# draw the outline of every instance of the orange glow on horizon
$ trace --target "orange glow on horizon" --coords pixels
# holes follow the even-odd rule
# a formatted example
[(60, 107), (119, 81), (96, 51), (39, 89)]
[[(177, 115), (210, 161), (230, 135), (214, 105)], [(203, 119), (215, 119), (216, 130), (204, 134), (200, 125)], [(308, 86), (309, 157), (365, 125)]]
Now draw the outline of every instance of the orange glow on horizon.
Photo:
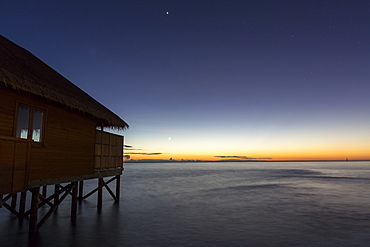
[(297, 153), (293, 152), (291, 153), (272, 153), (272, 155), (253, 155), (249, 156), (232, 154), (222, 155), (225, 158), (218, 156), (206, 154), (172, 154), (150, 155), (140, 155), (130, 154), (130, 160), (169, 160), (171, 159), (177, 161), (218, 161), (226, 160), (254, 161), (252, 160), (261, 161), (291, 161), (298, 160), (302, 161), (321, 160), (337, 160), (339, 161), (348, 159), (349, 160), (370, 160), (370, 156), (368, 152), (348, 152), (344, 153), (340, 152), (337, 153), (333, 152), (321, 152), (313, 153), (305, 152)]
[[(335, 139), (335, 136), (326, 139), (316, 138), (310, 138), (303, 136), (299, 139), (296, 135), (295, 138), (281, 137), (278, 139), (247, 139), (242, 138), (238, 141), (237, 137), (231, 140), (225, 138), (220, 138), (224, 142), (220, 142), (218, 138), (214, 139), (210, 139), (198, 137), (196, 140), (192, 139), (187, 139), (173, 138), (169, 141), (168, 139), (161, 143), (153, 142), (145, 143), (146, 147), (141, 149), (137, 153), (128, 151), (131, 160), (168, 160), (172, 159), (177, 161), (196, 160), (203, 161), (242, 160), (280, 161), (285, 160), (289, 161), (300, 160), (304, 161), (319, 160), (359, 160), (370, 160), (370, 144), (366, 139), (360, 140), (347, 138), (341, 139)], [(156, 146), (161, 148), (151, 148)]]

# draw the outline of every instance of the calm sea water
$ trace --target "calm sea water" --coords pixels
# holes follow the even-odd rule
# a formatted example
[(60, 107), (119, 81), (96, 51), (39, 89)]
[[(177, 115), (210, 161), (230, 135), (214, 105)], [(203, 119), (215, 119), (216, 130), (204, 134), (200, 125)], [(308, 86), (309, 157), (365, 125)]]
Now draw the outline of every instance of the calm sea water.
[[(125, 171), (121, 181), (121, 201), (116, 204), (106, 191), (102, 211), (98, 212), (96, 205), (96, 197), (91, 197), (79, 204), (77, 222), (74, 226), (70, 220), (70, 201), (66, 200), (40, 230), (36, 242), (28, 242), (28, 219), (21, 223), (5, 209), (0, 209), (0, 246), (188, 246), (368, 246), (370, 242), (370, 162), (247, 162), (245, 163), (189, 163), (125, 164)], [(96, 185), (96, 180), (91, 180), (84, 186), (93, 189)]]

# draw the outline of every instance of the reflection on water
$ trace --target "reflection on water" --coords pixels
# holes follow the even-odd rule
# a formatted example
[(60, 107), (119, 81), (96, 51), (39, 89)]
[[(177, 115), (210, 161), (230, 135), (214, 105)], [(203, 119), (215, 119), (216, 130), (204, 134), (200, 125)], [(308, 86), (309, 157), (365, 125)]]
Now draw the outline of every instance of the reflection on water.
[[(38, 234), (35, 246), (230, 246), (366, 246), (370, 239), (370, 162), (300, 163), (267, 162), (269, 163), (200, 163), (126, 164), (125, 171), (121, 183), (121, 201), (117, 203), (105, 192), (102, 212), (98, 212), (96, 205), (96, 198), (92, 197), (79, 203), (77, 223), (73, 225), (70, 219), (70, 201), (64, 202), (56, 213), (47, 221)], [(0, 246), (28, 246), (28, 219), (22, 223), (4, 209), (0, 209)], [(95, 188), (96, 181), (85, 182), (85, 187)]]

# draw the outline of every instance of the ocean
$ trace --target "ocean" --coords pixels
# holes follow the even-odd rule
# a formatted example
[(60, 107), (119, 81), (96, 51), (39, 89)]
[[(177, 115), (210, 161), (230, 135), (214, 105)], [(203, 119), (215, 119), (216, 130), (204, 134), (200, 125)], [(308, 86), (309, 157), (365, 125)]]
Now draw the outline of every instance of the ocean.
[[(40, 230), (36, 239), (28, 240), (28, 219), (21, 222), (4, 208), (0, 208), (0, 246), (90, 246), (162, 246), (326, 246), (368, 246), (370, 242), (370, 162), (211, 162), (207, 163), (126, 163), (124, 175), (121, 180), (121, 201), (117, 203), (104, 191), (103, 209), (99, 212), (96, 206), (97, 200), (95, 195), (79, 203), (77, 221), (74, 225), (70, 219), (70, 198), (66, 200)], [(85, 183), (86, 190), (96, 188), (97, 180), (91, 180)]]

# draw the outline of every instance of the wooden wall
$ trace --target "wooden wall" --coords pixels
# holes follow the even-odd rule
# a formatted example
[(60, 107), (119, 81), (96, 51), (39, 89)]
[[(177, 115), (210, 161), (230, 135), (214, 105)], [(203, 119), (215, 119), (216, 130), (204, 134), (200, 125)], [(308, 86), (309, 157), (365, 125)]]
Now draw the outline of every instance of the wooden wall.
[(99, 170), (110, 169), (115, 169), (123, 167), (123, 136), (121, 136), (105, 132), (100, 131), (96, 131), (95, 146), (95, 169)]
[(62, 106), (15, 91), (8, 89), (0, 85), (0, 136), (14, 137), (16, 120), (15, 115), (18, 104), (24, 104), (43, 109), (45, 113), (44, 140), (43, 147), (31, 146), (29, 164), (30, 175), (29, 176), (29, 181), (77, 176), (93, 174), (94, 170), (96, 121), (91, 117), (78, 112), (69, 110)]
[(7, 194), (10, 192), (17, 192), (22, 191), (27, 189), (28, 174), (29, 166), (28, 168), (29, 153), (31, 146), (31, 141), (26, 140), (18, 138), (4, 137), (0, 137), (0, 194)]

